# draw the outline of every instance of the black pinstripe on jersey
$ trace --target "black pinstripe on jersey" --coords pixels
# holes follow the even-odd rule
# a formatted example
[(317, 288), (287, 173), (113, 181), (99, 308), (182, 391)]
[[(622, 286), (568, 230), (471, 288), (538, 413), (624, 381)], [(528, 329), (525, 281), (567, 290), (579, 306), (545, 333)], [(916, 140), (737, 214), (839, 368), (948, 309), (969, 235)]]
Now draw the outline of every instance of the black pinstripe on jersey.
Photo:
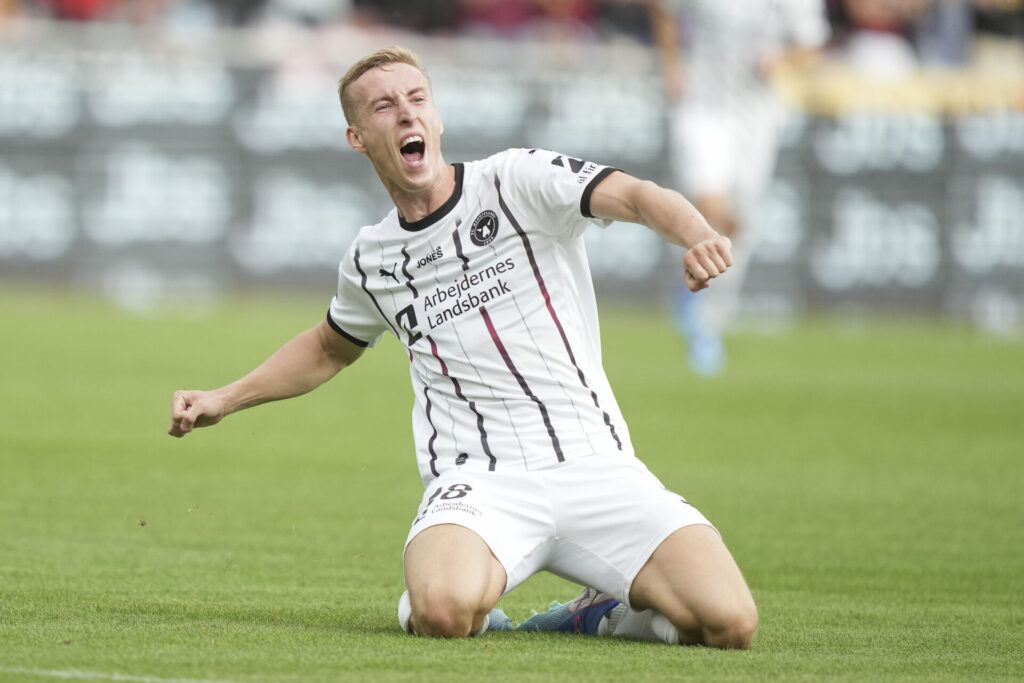
[(601, 406), (597, 394), (588, 384), (583, 371), (578, 364), (561, 322), (552, 304), (546, 284), (535, 257), (531, 243), (527, 234), (509, 208), (502, 195), (500, 179), (495, 177), (494, 182), (498, 195), (499, 206), (505, 216), (513, 226), (523, 243), (525, 251), (544, 300), (547, 309), (558, 332), (566, 352), (572, 365), (575, 369), (583, 387), (588, 390), (596, 408), (601, 410), (604, 422), (609, 429), (612, 437), (616, 443), (618, 450), (622, 451), (622, 443), (617, 434), (609, 414)]

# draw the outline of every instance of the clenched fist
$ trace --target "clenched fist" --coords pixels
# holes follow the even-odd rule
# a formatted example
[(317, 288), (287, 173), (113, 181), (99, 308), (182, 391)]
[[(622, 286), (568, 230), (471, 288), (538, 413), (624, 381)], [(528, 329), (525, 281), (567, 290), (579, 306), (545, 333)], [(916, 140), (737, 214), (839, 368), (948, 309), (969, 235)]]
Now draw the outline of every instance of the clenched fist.
[(717, 235), (695, 244), (688, 250), (683, 259), (684, 271), (684, 280), (690, 291), (697, 292), (709, 286), (709, 281), (725, 272), (733, 263), (731, 247), (731, 241), (728, 237)]
[(175, 392), (172, 399), (171, 422), (168, 432), (172, 436), (181, 437), (187, 434), (197, 427), (204, 427), (216, 424), (226, 416), (226, 408), (224, 402), (215, 392), (187, 390), (180, 390)]

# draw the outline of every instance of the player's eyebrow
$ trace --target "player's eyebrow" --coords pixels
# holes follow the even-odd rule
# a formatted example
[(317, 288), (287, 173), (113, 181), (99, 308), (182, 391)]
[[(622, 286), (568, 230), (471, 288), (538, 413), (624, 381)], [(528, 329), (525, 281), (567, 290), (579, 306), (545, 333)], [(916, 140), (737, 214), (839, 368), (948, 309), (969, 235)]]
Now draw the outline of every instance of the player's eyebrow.
[[(381, 95), (370, 100), (367, 106), (371, 110), (381, 103), (394, 103), (396, 99), (395, 95), (387, 94), (385, 95)], [(405, 97), (409, 98), (421, 95), (425, 96), (427, 93), (427, 88), (424, 86), (417, 86), (404, 93)]]
[(370, 99), (367, 104), (367, 107), (371, 109), (376, 107), (379, 103), (390, 103), (394, 102), (394, 98), (390, 95), (383, 95)]

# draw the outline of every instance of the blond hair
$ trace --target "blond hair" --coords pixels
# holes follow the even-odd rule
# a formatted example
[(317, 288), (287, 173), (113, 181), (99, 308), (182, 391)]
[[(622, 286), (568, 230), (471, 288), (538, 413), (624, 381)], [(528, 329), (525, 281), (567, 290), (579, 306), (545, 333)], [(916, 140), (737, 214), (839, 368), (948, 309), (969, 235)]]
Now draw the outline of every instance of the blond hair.
[(390, 64), (405, 63), (414, 67), (424, 74), (429, 84), (429, 77), (418, 55), (404, 47), (395, 45), (379, 50), (353, 64), (339, 81), (338, 90), (339, 99), (347, 122), (351, 123), (355, 121), (357, 114), (354, 103), (347, 89), (359, 78), (370, 70)]

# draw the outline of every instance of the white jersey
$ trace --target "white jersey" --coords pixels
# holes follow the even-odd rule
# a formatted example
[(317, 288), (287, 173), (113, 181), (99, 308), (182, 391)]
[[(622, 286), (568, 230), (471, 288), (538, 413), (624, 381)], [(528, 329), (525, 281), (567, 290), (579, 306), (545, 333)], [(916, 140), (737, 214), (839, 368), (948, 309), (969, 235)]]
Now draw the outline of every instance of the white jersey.
[(786, 111), (781, 100), (776, 97), (764, 67), (793, 47), (811, 49), (823, 46), (830, 33), (824, 0), (674, 0), (669, 3), (677, 13), (684, 50), (683, 96), (672, 115), (672, 166), (680, 186), (688, 196), (726, 195), (748, 212), (772, 180)]
[(743, 98), (769, 96), (770, 89), (761, 72), (762, 62), (777, 56), (788, 47), (818, 48), (824, 45), (830, 33), (824, 0), (674, 0), (671, 4), (677, 11), (685, 49), (686, 87), (687, 97), (703, 102), (742, 106)]
[(425, 485), (453, 466), (482, 471), (541, 469), (602, 452), (634, 457), (628, 433), (602, 367), (596, 302), (581, 234), (591, 222), (605, 227), (609, 222), (591, 218), (589, 204), (593, 188), (614, 169), (541, 150), (513, 149), (473, 163), (455, 164), (456, 188), (444, 205), (422, 220), (407, 223), (394, 209), (382, 222), (362, 229), (340, 264), (338, 292), (332, 300), (327, 319), (336, 331), (360, 346), (374, 345), (386, 331), (395, 334), (407, 350), (415, 398), (413, 428), (419, 469)]

